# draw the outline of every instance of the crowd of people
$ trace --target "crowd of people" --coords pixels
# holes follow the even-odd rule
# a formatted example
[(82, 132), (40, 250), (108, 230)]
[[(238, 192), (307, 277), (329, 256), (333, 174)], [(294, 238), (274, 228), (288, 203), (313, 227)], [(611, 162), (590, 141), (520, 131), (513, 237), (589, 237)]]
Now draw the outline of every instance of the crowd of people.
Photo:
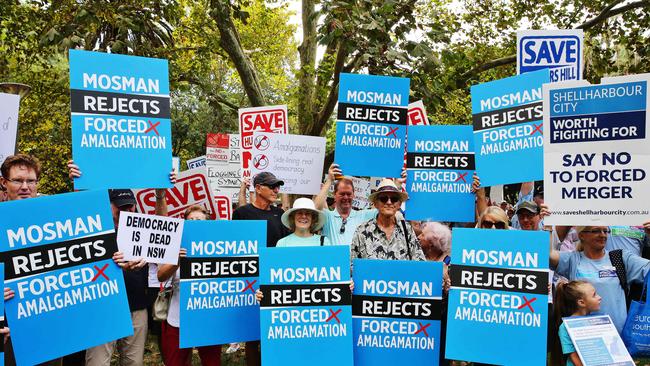
[[(471, 227), (483, 229), (549, 231), (550, 267), (555, 273), (553, 283), (554, 303), (549, 341), (553, 364), (582, 365), (561, 321), (562, 317), (587, 315), (594, 312), (609, 314), (620, 333), (625, 322), (629, 300), (640, 296), (639, 288), (631, 285), (642, 283), (650, 268), (650, 261), (644, 258), (650, 232), (650, 221), (636, 227), (579, 226), (544, 226), (544, 218), (551, 211), (544, 203), (543, 189), (535, 188), (532, 182), (522, 183), (517, 202), (490, 202), (478, 176), (474, 176), (472, 188), (476, 195), (476, 221), (469, 223), (416, 222), (406, 220), (400, 207), (409, 197), (401, 188), (405, 179), (384, 179), (368, 199), (374, 208), (357, 210), (351, 206), (355, 197), (353, 180), (344, 176), (338, 165), (332, 164), (319, 194), (313, 197), (298, 197), (290, 208), (288, 196), (279, 197), (279, 191), (284, 182), (271, 173), (261, 173), (251, 179), (254, 190), (247, 201), (246, 189), (250, 181), (244, 179), (238, 205), (232, 216), (232, 220), (263, 220), (267, 222), (267, 247), (349, 245), (351, 259), (362, 258), (397, 260), (435, 261), (444, 263), (443, 286), (445, 297), (452, 285), (448, 271), (455, 264), (451, 252), (452, 227)], [(126, 261), (118, 251), (112, 258), (123, 270), (134, 331), (132, 336), (89, 349), (84, 352), (46, 363), (50, 365), (109, 365), (114, 352), (118, 353), (121, 365), (142, 365), (148, 328), (151, 323), (151, 305), (158, 289), (148, 288), (148, 266), (144, 260)], [(162, 322), (159, 345), (165, 366), (188, 366), (192, 355), (191, 349), (179, 349), (179, 265), (159, 265), (156, 278), (172, 293), (167, 319)], [(41, 169), (38, 160), (30, 155), (19, 154), (6, 158), (1, 167), (2, 201), (37, 198)], [(127, 189), (109, 190), (110, 207), (116, 229), (121, 212), (135, 212), (136, 204), (133, 192)], [(202, 365), (220, 365), (222, 345), (197, 348)], [(260, 365), (259, 341), (245, 344), (246, 365)], [(0, 330), (5, 336), (5, 365), (14, 365), (9, 324)], [(198, 205), (186, 209), (185, 220), (207, 220), (210, 214)], [(156, 215), (167, 215), (165, 189), (156, 189)], [(68, 167), (71, 179), (81, 176), (82, 170), (70, 160)], [(442, 349), (440, 365), (461, 364), (461, 361), (445, 360)], [(5, 286), (4, 301), (10, 301), (15, 293)], [(333, 184), (332, 209), (328, 207), (328, 194)], [(442, 340), (438, 343), (444, 347), (444, 321), (446, 317), (443, 313)], [(172, 171), (170, 181), (175, 182), (176, 176)], [(182, 249), (178, 262), (186, 253)]]

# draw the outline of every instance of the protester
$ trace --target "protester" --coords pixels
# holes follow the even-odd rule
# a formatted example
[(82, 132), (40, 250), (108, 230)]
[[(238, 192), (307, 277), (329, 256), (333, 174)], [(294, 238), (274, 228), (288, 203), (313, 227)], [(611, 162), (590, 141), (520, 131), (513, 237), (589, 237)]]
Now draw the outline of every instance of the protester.
[[(342, 176), (342, 172), (337, 164), (332, 164), (328, 170), (327, 178), (323, 184), (319, 193), (314, 199), (316, 208), (324, 213), (326, 218), (323, 230), (324, 235), (328, 238), (331, 243), (335, 245), (350, 245), (356, 229), (361, 224), (376, 217), (377, 213), (377, 209), (353, 210), (352, 203), (355, 197), (353, 181), (349, 178), (343, 177), (335, 182), (335, 177)], [(329, 210), (327, 204), (327, 197), (330, 187), (334, 182), (334, 210)]]
[(321, 229), (325, 221), (325, 215), (320, 211), (316, 210), (314, 203), (310, 198), (298, 198), (294, 203), (293, 208), (284, 212), (281, 218), (283, 225), (290, 229), (293, 233), (277, 241), (277, 247), (325, 245), (332, 245), (327, 237), (315, 233)]
[(358, 226), (352, 239), (351, 252), (351, 259), (360, 258), (388, 259), (399, 260), (426, 260), (415, 233), (410, 225), (403, 219), (398, 220), (396, 216), (402, 202), (406, 200), (408, 195), (400, 190), (391, 179), (383, 179), (375, 192), (369, 196), (369, 201), (374, 205), (378, 212), (378, 216)]
[[(601, 311), (611, 317), (614, 324), (620, 333), (625, 322), (627, 313), (626, 294), (627, 288), (624, 288), (619, 276), (625, 274), (627, 283), (642, 282), (650, 269), (650, 261), (642, 258), (627, 251), (607, 251), (605, 247), (610, 229), (605, 226), (577, 226), (575, 228), (580, 240), (576, 252), (559, 252), (551, 245), (550, 262), (551, 268), (556, 270), (558, 274), (570, 280), (585, 280), (590, 282), (602, 297)], [(644, 227), (647, 233), (650, 229), (650, 222), (645, 222)]]
[(479, 218), (476, 225), (477, 228), (490, 229), (510, 229), (508, 222), (509, 222), (508, 218), (506, 214), (500, 207), (496, 206), (488, 206), (482, 213)]
[[(132, 336), (122, 338), (118, 340), (87, 349), (86, 354), (86, 366), (109, 366), (113, 353), (117, 349), (120, 359), (120, 364), (126, 366), (142, 366), (143, 362), (148, 325), (148, 298), (147, 294), (148, 288), (148, 269), (146, 260), (142, 259), (129, 261), (125, 261), (123, 253), (117, 252), (112, 256), (115, 263), (123, 269), (124, 280), (134, 332)], [(109, 196), (112, 216), (115, 229), (117, 231), (121, 212), (136, 212), (136, 201), (133, 192), (128, 189), (110, 189)], [(156, 189), (155, 193), (156, 201), (156, 213), (166, 215), (167, 206), (165, 197), (166, 189)], [(68, 161), (69, 177), (73, 179), (81, 176), (83, 171), (71, 160)], [(171, 183), (176, 184), (176, 172), (171, 170), (169, 177)]]
[(557, 328), (559, 345), (561, 345), (561, 354), (556, 346), (552, 355), (553, 365), (582, 366), (580, 359), (566, 329), (563, 318), (567, 317), (586, 316), (592, 313), (600, 311), (601, 298), (594, 287), (588, 281), (572, 281), (567, 283), (563, 282), (558, 283), (554, 302)]
[[(263, 172), (256, 175), (253, 179), (253, 183), (255, 190), (254, 200), (250, 203), (239, 207), (234, 211), (232, 216), (233, 220), (265, 220), (267, 223), (267, 247), (275, 247), (280, 239), (290, 234), (289, 230), (282, 224), (281, 217), (285, 211), (273, 205), (277, 199), (280, 186), (285, 185), (283, 181), (276, 178), (275, 175), (269, 172)], [(247, 366), (255, 366), (260, 365), (259, 341), (253, 341), (251, 342), (246, 342), (245, 353), (246, 351), (246, 362)]]
[[(172, 294), (169, 306), (167, 318), (162, 324), (162, 347), (161, 352), (166, 366), (185, 366), (191, 364), (192, 348), (179, 348), (180, 293), (179, 289), (180, 283), (180, 274), (179, 265), (161, 264), (158, 268), (158, 280), (167, 287), (166, 282), (171, 282)], [(221, 366), (221, 345), (197, 347), (202, 366)], [(208, 220), (209, 214), (203, 206), (197, 205), (193, 205), (186, 209), (183, 217), (187, 220)], [(186, 249), (181, 247), (179, 257), (179, 264), (182, 258), (186, 256)]]
[(450, 259), (451, 249), (451, 231), (446, 225), (436, 222), (429, 222), (422, 224), (422, 230), (418, 238), (424, 254), (427, 260), (448, 263)]

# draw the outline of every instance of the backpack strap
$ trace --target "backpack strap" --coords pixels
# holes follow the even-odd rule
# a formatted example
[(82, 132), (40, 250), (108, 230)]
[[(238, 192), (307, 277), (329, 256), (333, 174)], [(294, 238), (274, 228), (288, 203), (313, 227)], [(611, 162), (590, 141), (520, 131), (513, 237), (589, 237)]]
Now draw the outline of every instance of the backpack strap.
[(409, 261), (410, 260), (412, 260), (412, 257), (410, 249), (410, 240), (409, 233), (406, 226), (406, 222), (405, 220), (401, 220), (402, 228), (403, 228), (406, 241), (407, 253)]
[(320, 246), (323, 246), (324, 245), (324, 241), (325, 237), (322, 235), (320, 235)]
[(623, 260), (622, 251), (621, 249), (617, 249), (609, 252), (609, 257), (612, 265), (614, 265), (619, 282), (624, 291), (627, 300), (629, 300), (629, 287), (628, 285), (625, 264)]

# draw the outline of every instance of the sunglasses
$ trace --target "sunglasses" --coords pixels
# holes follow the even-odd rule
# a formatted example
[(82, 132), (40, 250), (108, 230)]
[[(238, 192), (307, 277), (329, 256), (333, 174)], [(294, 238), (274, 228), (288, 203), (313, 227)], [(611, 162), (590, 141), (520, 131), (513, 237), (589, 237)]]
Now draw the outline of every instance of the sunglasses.
[(345, 232), (347, 222), (347, 218), (342, 220), (342, 225), (340, 229), (340, 234), (344, 234)]
[(483, 220), (481, 223), (481, 228), (488, 229), (494, 228), (499, 229), (505, 229), (506, 225), (504, 222), (494, 222), (486, 220)]
[(597, 229), (583, 230), (581, 231), (585, 233), (602, 234), (608, 234), (612, 231), (608, 228), (604, 228), (606, 229)]
[(376, 198), (381, 202), (385, 204), (386, 203), (390, 200), (392, 204), (393, 203), (398, 203), (402, 201), (398, 195), (382, 195)]

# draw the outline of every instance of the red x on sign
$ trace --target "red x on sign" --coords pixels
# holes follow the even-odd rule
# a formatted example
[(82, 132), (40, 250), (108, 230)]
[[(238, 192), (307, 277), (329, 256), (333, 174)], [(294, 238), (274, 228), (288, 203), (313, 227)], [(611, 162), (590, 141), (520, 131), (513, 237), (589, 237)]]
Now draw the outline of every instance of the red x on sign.
[(94, 267), (97, 272), (95, 275), (91, 280), (91, 282), (93, 282), (97, 280), (97, 279), (100, 275), (106, 279), (106, 280), (110, 280), (104, 272), (108, 267), (110, 265), (107, 263), (100, 269), (98, 266), (94, 265)]
[(533, 314), (534, 312), (534, 310), (531, 305), (532, 303), (532, 302), (536, 301), (536, 298), (532, 298), (529, 300), (524, 296), (521, 297), (523, 298), (524, 302), (525, 303), (518, 307), (518, 309), (521, 309), (525, 307), (528, 307)]
[(398, 127), (394, 127), (396, 128), (390, 128), (390, 131), (385, 135), (388, 136), (392, 135), (393, 137), (397, 138), (396, 133), (398, 129)]
[(342, 309), (340, 309), (335, 312), (330, 309), (330, 311), (329, 309), (331, 315), (326, 319), (326, 322), (328, 322), (333, 319), (335, 319), (340, 325), (340, 321), (337, 315), (340, 313), (341, 313)]
[(423, 333), (426, 337), (430, 337), (429, 336), (426, 330), (426, 329), (432, 324), (428, 323), (425, 325), (421, 324), (423, 323), (418, 322), (419, 326), (419, 329), (413, 334), (416, 335), (419, 333)]
[(534, 129), (530, 134), (531, 135), (536, 134), (534, 133), (539, 132), (541, 136), (542, 135), (543, 135), (542, 129), (543, 123), (541, 123), (538, 125), (533, 123)]
[(159, 124), (160, 126), (160, 122), (157, 122), (153, 124), (152, 125), (151, 121), (147, 121), (150, 127), (146, 130), (145, 129), (145, 133), (147, 133), (153, 130), (158, 137), (159, 135), (159, 134), (156, 128)]
[(466, 183), (466, 181), (465, 177), (466, 177), (468, 173), (467, 172), (465, 173), (459, 174), (458, 178), (454, 181), (457, 182), (461, 180)]
[(256, 280), (254, 280), (251, 282), (250, 282), (247, 280), (245, 280), (247, 286), (240, 292), (246, 292), (249, 288), (251, 291), (251, 292), (255, 293), (255, 289), (254, 291), (253, 286), (256, 282)]

